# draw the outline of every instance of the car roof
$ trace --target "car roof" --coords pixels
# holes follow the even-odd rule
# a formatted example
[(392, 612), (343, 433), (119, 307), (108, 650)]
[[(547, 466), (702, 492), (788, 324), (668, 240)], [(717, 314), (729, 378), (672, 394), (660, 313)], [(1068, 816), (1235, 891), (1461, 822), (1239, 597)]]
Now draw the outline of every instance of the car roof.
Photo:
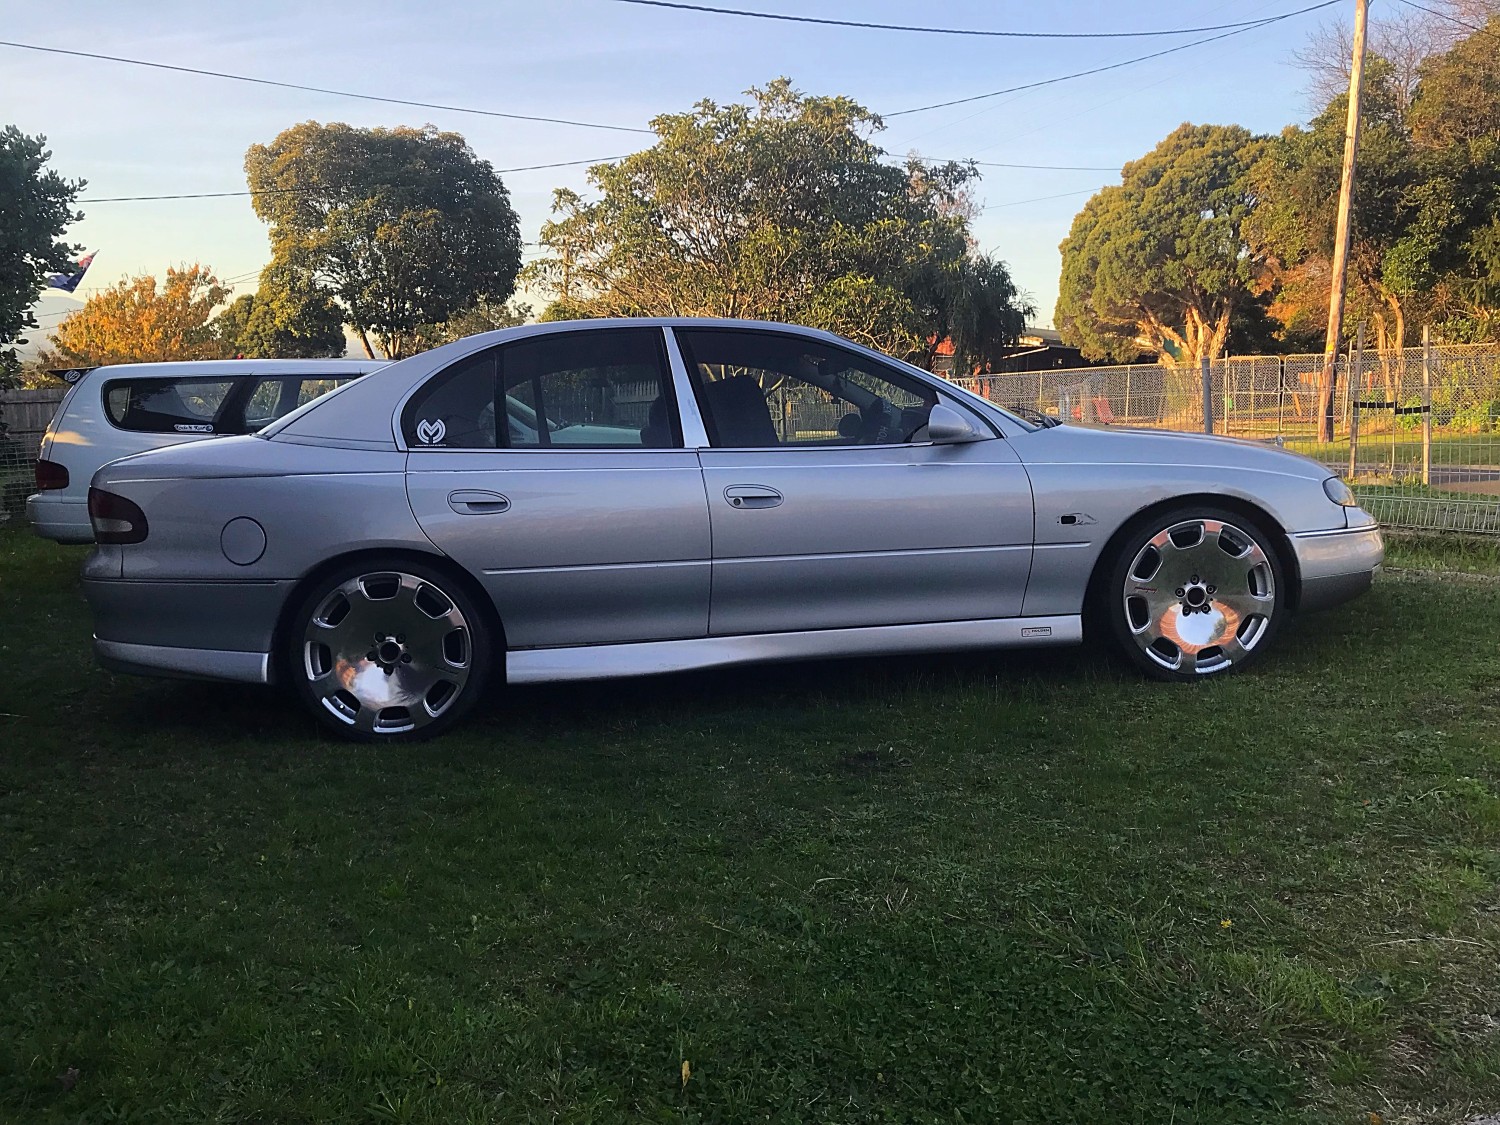
[(155, 362), (109, 365), (93, 368), (82, 377), (92, 381), (106, 377), (171, 377), (197, 374), (224, 375), (339, 373), (351, 375), (372, 372), (393, 362), (381, 359), (339, 359), (249, 359)]

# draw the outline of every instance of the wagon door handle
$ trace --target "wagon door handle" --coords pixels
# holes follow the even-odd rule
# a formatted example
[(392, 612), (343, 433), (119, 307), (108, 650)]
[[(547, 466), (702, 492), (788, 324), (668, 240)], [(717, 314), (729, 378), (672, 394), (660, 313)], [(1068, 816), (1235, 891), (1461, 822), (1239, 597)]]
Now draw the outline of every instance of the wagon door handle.
[(730, 505), (739, 508), (766, 508), (778, 506), (783, 502), (783, 495), (775, 489), (767, 486), (751, 485), (735, 485), (726, 488), (724, 494)]
[(450, 493), (448, 497), (449, 506), (457, 513), (478, 515), (503, 513), (510, 508), (510, 500), (502, 494), (481, 490), (461, 490)]

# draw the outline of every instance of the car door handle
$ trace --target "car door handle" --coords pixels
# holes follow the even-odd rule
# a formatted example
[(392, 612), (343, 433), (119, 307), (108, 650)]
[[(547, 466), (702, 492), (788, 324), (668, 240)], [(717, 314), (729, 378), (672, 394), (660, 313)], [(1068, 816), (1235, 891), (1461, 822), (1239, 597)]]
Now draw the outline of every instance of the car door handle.
[(510, 506), (510, 500), (502, 494), (483, 490), (461, 490), (450, 493), (448, 497), (449, 506), (458, 514), (496, 514), (506, 512)]
[(751, 485), (735, 485), (725, 488), (724, 495), (730, 505), (739, 508), (766, 508), (778, 506), (783, 502), (783, 495), (775, 489), (767, 486)]

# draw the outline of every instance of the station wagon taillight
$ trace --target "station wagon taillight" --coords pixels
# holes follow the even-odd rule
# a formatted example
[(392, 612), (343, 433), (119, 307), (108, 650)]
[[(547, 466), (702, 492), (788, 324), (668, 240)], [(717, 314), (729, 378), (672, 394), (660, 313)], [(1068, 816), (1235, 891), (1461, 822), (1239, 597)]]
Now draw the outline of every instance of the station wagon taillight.
[(38, 491), (58, 490), (67, 488), (70, 482), (68, 469), (64, 465), (48, 460), (43, 459), (37, 461), (35, 467), (35, 483)]
[(145, 514), (139, 506), (129, 499), (91, 486), (88, 495), (88, 509), (97, 542), (101, 544), (130, 544), (142, 542), (147, 538), (148, 526)]

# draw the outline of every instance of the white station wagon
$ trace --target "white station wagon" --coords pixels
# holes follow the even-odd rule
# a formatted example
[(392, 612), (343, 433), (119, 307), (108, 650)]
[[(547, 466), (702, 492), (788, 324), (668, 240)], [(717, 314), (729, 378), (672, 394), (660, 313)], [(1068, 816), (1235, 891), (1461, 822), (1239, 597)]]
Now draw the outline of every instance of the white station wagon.
[(128, 455), (212, 437), (255, 433), (293, 410), (351, 380), (385, 365), (385, 360), (284, 360), (261, 359), (113, 365), (88, 370), (74, 383), (59, 406), (42, 440), (36, 470), (36, 493), (27, 499), (27, 516), (38, 535), (64, 543), (89, 543), (95, 539), (86, 505), (89, 481), (102, 465)]

